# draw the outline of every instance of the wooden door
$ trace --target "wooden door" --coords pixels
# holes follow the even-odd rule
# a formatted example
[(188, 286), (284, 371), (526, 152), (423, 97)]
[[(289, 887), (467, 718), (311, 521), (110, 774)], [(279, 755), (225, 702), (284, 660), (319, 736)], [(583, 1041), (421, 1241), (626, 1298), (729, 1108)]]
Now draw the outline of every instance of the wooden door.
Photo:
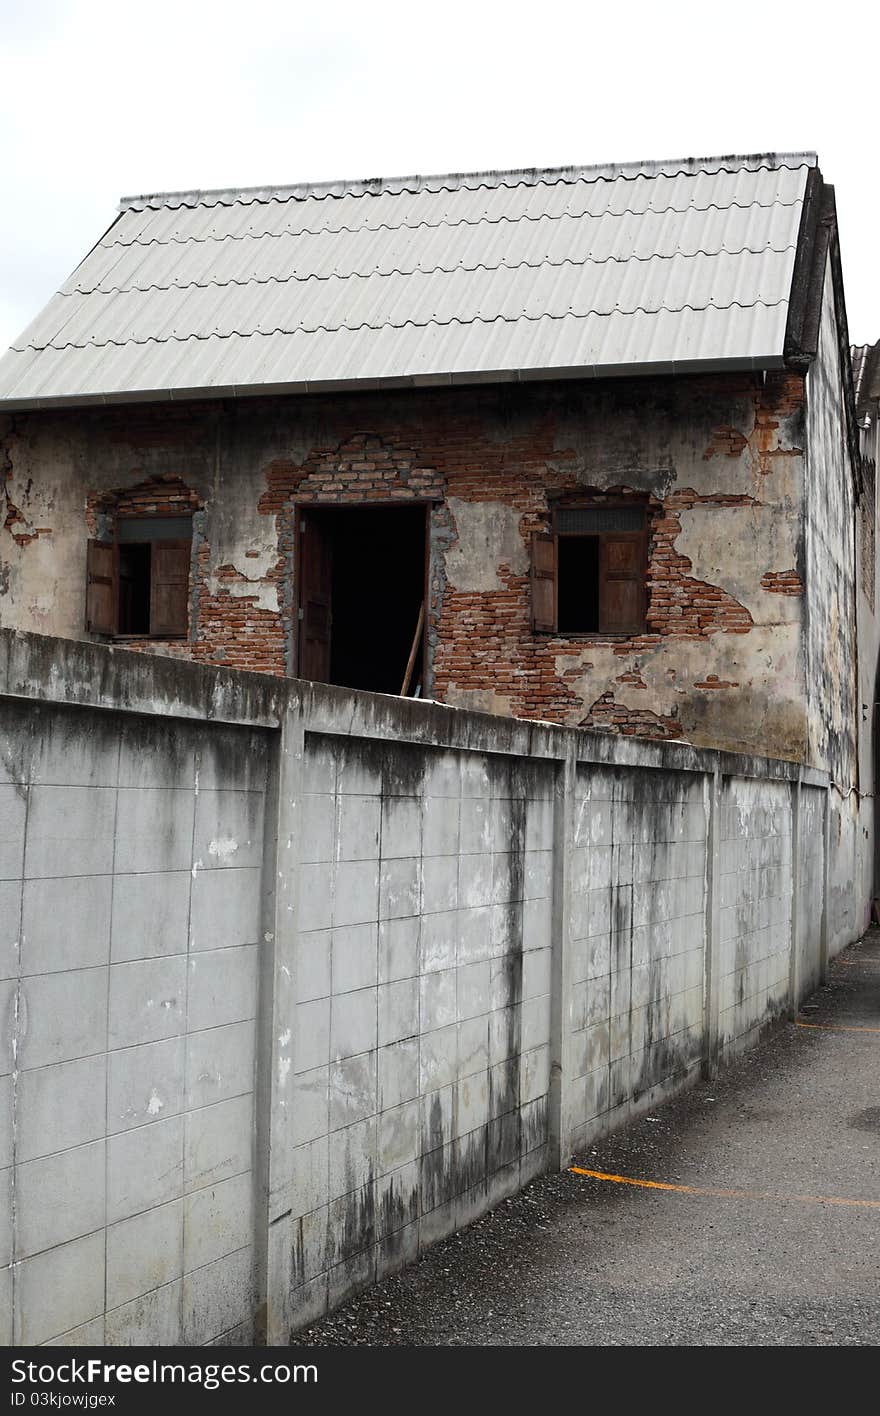
[(185, 637), (188, 629), (188, 610), (191, 545), (189, 541), (169, 541), (152, 542), (151, 556), (150, 633), (155, 636), (168, 637)]
[(644, 563), (645, 553), (645, 537), (641, 534), (625, 534), (606, 535), (601, 538), (600, 561), (600, 632), (634, 635), (643, 632), (645, 613)]
[(300, 678), (321, 682), (329, 682), (332, 617), (332, 545), (326, 520), (306, 510), (299, 519), (297, 578), (299, 587), (298, 598), (299, 634), (298, 639), (297, 673)]
[(557, 547), (556, 538), (553, 534), (533, 532), (531, 538), (531, 625), (534, 632), (555, 633), (557, 626)]
[(118, 558), (115, 544), (90, 540), (87, 544), (87, 576), (86, 631), (113, 637), (118, 631)]

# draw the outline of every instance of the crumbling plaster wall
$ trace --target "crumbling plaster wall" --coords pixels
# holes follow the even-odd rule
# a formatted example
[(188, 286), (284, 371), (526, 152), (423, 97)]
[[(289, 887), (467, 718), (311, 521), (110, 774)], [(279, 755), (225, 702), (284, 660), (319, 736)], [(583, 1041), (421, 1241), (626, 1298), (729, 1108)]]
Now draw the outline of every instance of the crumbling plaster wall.
[[(295, 672), (293, 511), (296, 504), (433, 500), (428, 616), (428, 691), (444, 702), (520, 716), (801, 758), (806, 746), (801, 628), (802, 564), (803, 383), (797, 376), (774, 374), (428, 391), (87, 410), (15, 416), (2, 440), (6, 504), (0, 511), (0, 554), (7, 583), (0, 610), (3, 624), (81, 638), (89, 509), (105, 493), (141, 486), (150, 478), (179, 477), (198, 499), (190, 641), (149, 642), (149, 649), (278, 674)], [(548, 524), (552, 496), (583, 493), (648, 496), (651, 514), (648, 623), (645, 635), (622, 641), (533, 635), (529, 617), (529, 536)]]
[(259, 512), (255, 478), (241, 477), (234, 456), (221, 456), (222, 410), (216, 406), (190, 405), (182, 407), (68, 411), (7, 419), (0, 447), (0, 466), (6, 469), (0, 504), (0, 623), (68, 638), (84, 638), (86, 538), (110, 533), (106, 512), (137, 491), (146, 511), (151, 487), (161, 502), (167, 480), (177, 480), (192, 492), (200, 510), (194, 521), (193, 601), (190, 643), (149, 641), (150, 652), (219, 660), (239, 667), (284, 672), (284, 649), (278, 609), (283, 563), (274, 519)]
[[(878, 837), (875, 800), (877, 743), (880, 732), (880, 671), (880, 627), (876, 546), (877, 507), (876, 475), (865, 480), (859, 512), (862, 534), (856, 537), (857, 573), (858, 670), (859, 678), (857, 703), (858, 757), (858, 777), (861, 795), (859, 806), (859, 825), (862, 835), (858, 853), (861, 873), (859, 897), (867, 900), (880, 895), (880, 872), (877, 867)], [(864, 529), (866, 521), (874, 527), (874, 536), (866, 535)]]
[[(453, 523), (451, 548), (446, 554), (436, 663), (436, 696), (466, 706), (620, 731), (763, 750), (795, 758), (803, 753), (805, 738), (801, 644), (802, 560), (803, 388), (798, 377), (767, 377), (638, 382), (561, 390), (545, 424), (547, 447), (528, 448), (535, 416), (525, 403), (505, 410), (493, 435), (505, 441), (504, 478), (478, 481), (476, 474), (448, 504)], [(527, 537), (549, 524), (549, 495), (580, 490), (593, 494), (648, 494), (652, 515), (647, 633), (629, 640), (533, 635), (529, 631)], [(512, 533), (510, 511), (521, 512), (518, 535)]]
[(874, 402), (871, 422), (861, 431), (861, 449), (863, 464), (855, 543), (857, 570), (855, 581), (857, 587), (858, 655), (859, 682), (857, 703), (858, 721), (859, 781), (862, 794), (860, 823), (867, 849), (860, 843), (859, 857), (862, 870), (862, 890), (865, 898), (880, 896), (880, 833), (877, 829), (875, 792), (877, 744), (880, 737), (880, 578), (877, 553), (877, 469), (880, 461), (880, 406)]
[(861, 709), (868, 699), (865, 659), (876, 658), (876, 640), (858, 586), (855, 488), (843, 413), (842, 382), (834, 294), (829, 261), (825, 276), (818, 350), (807, 377), (805, 552), (807, 591), (804, 640), (808, 725), (807, 761), (830, 773), (830, 872), (828, 906), (829, 949), (832, 954), (868, 924), (866, 904), (871, 894), (867, 875), (872, 857), (873, 809), (870, 795), (874, 789), (869, 710)]
[(853, 474), (847, 448), (833, 291), (830, 268), (825, 277), (818, 352), (807, 376), (807, 455), (805, 509), (805, 540), (808, 590), (805, 641), (809, 761), (830, 771), (832, 779), (845, 789), (854, 784), (857, 765), (855, 745), (857, 648), (856, 641), (854, 500)]

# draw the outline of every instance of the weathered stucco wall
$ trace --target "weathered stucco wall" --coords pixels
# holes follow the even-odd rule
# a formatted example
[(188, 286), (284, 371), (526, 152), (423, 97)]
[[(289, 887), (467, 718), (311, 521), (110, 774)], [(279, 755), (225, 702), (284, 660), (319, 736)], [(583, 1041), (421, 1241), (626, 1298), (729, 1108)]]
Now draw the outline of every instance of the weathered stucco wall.
[(44, 1343), (286, 1342), (292, 1329), (476, 1216), (519, 1186), (754, 1040), (765, 1023), (792, 1009), (859, 924), (858, 839), (829, 817), (827, 777), (793, 764), (598, 735), (0, 631), (0, 1007), (0, 1190), (14, 1199), (0, 1211), (0, 1341)]
[(880, 465), (880, 402), (871, 403), (871, 421), (861, 429), (862, 474), (857, 519), (858, 533), (856, 537), (859, 687), (858, 692), (858, 779), (861, 796), (860, 817), (862, 839), (859, 843), (859, 855), (868, 895), (880, 896), (880, 832), (877, 821), (878, 807), (875, 793), (880, 725), (880, 570), (877, 553), (877, 472)]
[(73, 638), (85, 636), (85, 540), (108, 530), (104, 519), (121, 502), (133, 512), (176, 511), (180, 502), (196, 510), (191, 575), (190, 633), (188, 642), (152, 641), (151, 652), (215, 660), (240, 667), (282, 672), (286, 645), (276, 585), (283, 563), (274, 518), (261, 514), (254, 474), (241, 476), (232, 436), (224, 459), (219, 453), (222, 412), (217, 406), (162, 410), (126, 409), (124, 415), (68, 414), (12, 420), (2, 440), (6, 472), (5, 505), (0, 508), (3, 578), (0, 584), (0, 624)]
[(804, 643), (808, 715), (808, 761), (828, 771), (832, 781), (829, 822), (830, 862), (828, 913), (829, 946), (832, 952), (867, 926), (873, 889), (876, 687), (878, 636), (876, 614), (876, 566), (864, 563), (875, 537), (859, 533), (859, 523), (866, 514), (875, 517), (875, 506), (858, 507), (841, 396), (842, 376), (830, 264), (825, 277), (818, 350), (807, 377), (805, 552), (807, 590)]
[[(86, 540), (117, 493), (134, 491), (140, 505), (161, 504), (169, 489), (182, 484), (199, 510), (195, 520), (189, 641), (152, 644), (153, 650), (278, 674), (293, 672), (294, 506), (432, 499), (428, 692), (442, 701), (517, 716), (798, 758), (806, 754), (802, 638), (804, 385), (799, 376), (775, 374), (563, 384), (513, 389), (465, 389), (16, 415), (1, 440), (6, 502), (0, 514), (0, 615), (5, 625), (74, 637), (82, 636)], [(529, 615), (529, 535), (548, 524), (548, 497), (576, 491), (648, 495), (650, 512), (647, 633), (630, 641), (533, 635)]]
[(856, 595), (855, 492), (847, 445), (841, 391), (842, 383), (832, 282), (829, 268), (825, 278), (818, 351), (807, 376), (805, 539), (807, 590), (804, 652), (808, 711), (808, 761), (825, 768), (844, 791), (856, 784), (858, 727), (861, 714), (856, 701), (858, 682)]

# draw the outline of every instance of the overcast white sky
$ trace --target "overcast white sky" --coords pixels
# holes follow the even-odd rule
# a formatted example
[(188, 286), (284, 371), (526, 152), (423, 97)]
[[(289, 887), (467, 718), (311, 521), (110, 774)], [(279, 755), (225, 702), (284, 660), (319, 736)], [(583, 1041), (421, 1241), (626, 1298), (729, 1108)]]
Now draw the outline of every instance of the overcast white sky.
[(8, 345), (111, 223), (120, 194), (410, 173), (571, 164), (774, 150), (817, 149), (825, 178), (836, 185), (851, 337), (859, 343), (880, 339), (880, 203), (878, 93), (880, 22), (876, 1), (692, 3), (682, 0), (517, 5), (486, 0), (396, 3), (390, 0), (145, 0), (0, 0), (0, 140), (4, 218), (0, 224), (0, 349)]

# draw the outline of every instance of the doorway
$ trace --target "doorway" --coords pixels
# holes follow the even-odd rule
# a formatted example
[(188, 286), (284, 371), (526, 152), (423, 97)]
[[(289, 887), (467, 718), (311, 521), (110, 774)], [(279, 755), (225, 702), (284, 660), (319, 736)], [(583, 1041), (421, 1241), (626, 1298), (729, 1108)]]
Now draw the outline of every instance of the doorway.
[(307, 506), (297, 509), (298, 562), (296, 569), (298, 628), (297, 674), (301, 678), (380, 693), (416, 696), (423, 692), (424, 656), (424, 619), (428, 509), (425, 505), (334, 507)]

